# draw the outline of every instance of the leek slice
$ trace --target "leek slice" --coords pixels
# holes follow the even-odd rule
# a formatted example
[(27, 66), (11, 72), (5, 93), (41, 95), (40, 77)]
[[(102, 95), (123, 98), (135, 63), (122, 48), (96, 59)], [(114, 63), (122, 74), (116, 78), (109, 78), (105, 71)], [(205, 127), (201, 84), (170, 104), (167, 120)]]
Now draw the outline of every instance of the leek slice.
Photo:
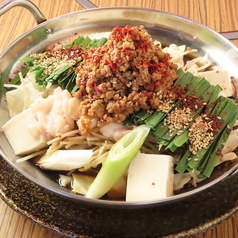
[(85, 197), (97, 199), (101, 197), (107, 193), (114, 185), (124, 174), (128, 167), (131, 161), (136, 155), (144, 142), (150, 131), (149, 127), (142, 125), (137, 127), (128, 133), (119, 140), (111, 149), (106, 160), (103, 165), (97, 176), (90, 187)]
[(78, 193), (84, 195), (87, 193), (88, 189), (92, 183), (94, 179), (94, 177), (82, 174), (73, 173), (72, 176), (73, 177), (72, 184), (72, 191), (76, 193)]

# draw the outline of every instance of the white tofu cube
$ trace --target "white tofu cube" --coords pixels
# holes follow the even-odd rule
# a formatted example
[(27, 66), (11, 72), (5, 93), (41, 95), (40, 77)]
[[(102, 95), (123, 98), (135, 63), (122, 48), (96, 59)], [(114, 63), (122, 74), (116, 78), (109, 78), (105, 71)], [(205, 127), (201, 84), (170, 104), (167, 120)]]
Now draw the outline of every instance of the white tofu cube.
[(213, 85), (219, 85), (223, 90), (221, 93), (221, 95), (228, 97), (232, 96), (233, 94), (233, 89), (231, 81), (231, 78), (227, 70), (213, 70), (211, 71), (199, 72), (198, 75), (200, 77), (204, 77)]
[(47, 142), (42, 134), (40, 133), (39, 126), (36, 119), (35, 120), (34, 114), (30, 108), (29, 108), (20, 113), (13, 117), (2, 126), (2, 130), (4, 133), (9, 142), (13, 149), (15, 154), (18, 155), (30, 154), (31, 153), (47, 147)]
[(173, 179), (174, 175), (173, 168), (173, 159), (170, 155), (166, 155), (146, 154), (138, 153), (136, 157), (132, 161), (129, 167), (127, 183), (126, 200), (132, 202), (141, 201), (156, 200), (165, 198), (171, 196), (173, 193)]

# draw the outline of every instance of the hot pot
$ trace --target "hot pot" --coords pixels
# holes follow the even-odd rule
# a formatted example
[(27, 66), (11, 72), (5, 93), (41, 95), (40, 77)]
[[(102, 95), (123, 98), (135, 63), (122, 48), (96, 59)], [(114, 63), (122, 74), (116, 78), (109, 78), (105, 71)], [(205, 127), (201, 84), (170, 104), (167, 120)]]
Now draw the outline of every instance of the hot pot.
[[(211, 178), (200, 184), (197, 188), (185, 190), (174, 196), (164, 200), (150, 202), (130, 203), (118, 201), (93, 200), (77, 195), (58, 185), (51, 173), (42, 171), (30, 162), (16, 163), (16, 157), (2, 131), (0, 135), (1, 175), (0, 179), (1, 191), (1, 196), (11, 204), (22, 198), (15, 194), (15, 187), (20, 188), (21, 194), (25, 193), (23, 203), (19, 202), (19, 211), (29, 215), (34, 220), (35, 211), (40, 211), (39, 223), (71, 237), (185, 237), (205, 230), (231, 215), (238, 210), (238, 163), (234, 163), (233, 166), (215, 170)], [(84, 35), (101, 32), (108, 32), (116, 26), (135, 25), (144, 25), (152, 37), (168, 44), (173, 43), (179, 45), (183, 44), (198, 50), (198, 55), (208, 54), (210, 61), (221, 69), (228, 69), (234, 80), (238, 81), (238, 49), (228, 40), (218, 33), (194, 21), (168, 13), (149, 9), (124, 7), (98, 8), (86, 0), (84, 6), (92, 9), (73, 12), (47, 21), (34, 4), (26, 0), (4, 1), (0, 9), (0, 15), (14, 6), (23, 6), (30, 10), (39, 25), (21, 36), (10, 45), (0, 56), (0, 66), (1, 82), (4, 82), (13, 75), (15, 70), (21, 67), (20, 59), (31, 53), (40, 51), (56, 42), (68, 42), (73, 39), (75, 34)], [(2, 101), (1, 123), (7, 120), (7, 112)], [(31, 199), (35, 202), (28, 203)]]

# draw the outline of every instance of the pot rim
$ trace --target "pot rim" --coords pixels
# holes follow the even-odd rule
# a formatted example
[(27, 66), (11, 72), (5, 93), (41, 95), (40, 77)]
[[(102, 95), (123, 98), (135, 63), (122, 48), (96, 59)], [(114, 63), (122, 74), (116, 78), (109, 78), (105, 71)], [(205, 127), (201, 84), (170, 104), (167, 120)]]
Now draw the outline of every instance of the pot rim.
[[(216, 183), (221, 182), (225, 179), (231, 177), (231, 175), (238, 167), (238, 163), (225, 173), (221, 176), (214, 180), (200, 187), (194, 189), (188, 192), (172, 196), (162, 200), (140, 202), (110, 201), (112, 200), (91, 199), (69, 193), (66, 193), (62, 190), (49, 187), (40, 181), (37, 180), (30, 175), (20, 169), (11, 161), (7, 157), (4, 152), (0, 148), (0, 155), (14, 168), (22, 174), (29, 179), (42, 187), (63, 197), (76, 201), (94, 205), (124, 208), (140, 208), (144, 207), (161, 205), (166, 204), (171, 202), (175, 202), (178, 200), (187, 198), (208, 188), (215, 185)], [(210, 28), (202, 24), (188, 18), (183, 17), (176, 14), (158, 10), (146, 8), (132, 7), (103, 7), (99, 8), (84, 9), (65, 14), (48, 20), (39, 24), (21, 35), (16, 39), (5, 49), (1, 52), (0, 57), (0, 65), (2, 56), (6, 54), (11, 47), (16, 44), (27, 35), (37, 29), (46, 26), (52, 22), (57, 21), (65, 17), (83, 12), (106, 11), (114, 9), (115, 10), (123, 10), (140, 11), (153, 12), (171, 16), (177, 18), (178, 18), (190, 23), (195, 24), (211, 32), (212, 34), (221, 39), (238, 53), (238, 50), (233, 43), (228, 40), (217, 32)]]

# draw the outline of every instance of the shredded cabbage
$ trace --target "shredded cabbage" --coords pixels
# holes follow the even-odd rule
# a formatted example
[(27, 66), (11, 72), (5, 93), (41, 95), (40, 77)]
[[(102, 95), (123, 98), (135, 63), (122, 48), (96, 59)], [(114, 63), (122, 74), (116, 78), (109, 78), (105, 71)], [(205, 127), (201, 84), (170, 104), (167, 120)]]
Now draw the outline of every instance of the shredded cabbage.
[(177, 64), (179, 68), (181, 68), (185, 65), (184, 64), (183, 56), (189, 52), (185, 51), (186, 50), (186, 46), (184, 45), (178, 46), (174, 44), (173, 44), (169, 45), (170, 46), (164, 48), (163, 51), (164, 53), (168, 53), (170, 54), (172, 58), (171, 57), (171, 62), (175, 63)]
[(9, 114), (11, 118), (16, 115), (20, 113), (30, 107), (30, 105), (34, 102), (39, 98), (42, 98), (48, 96), (48, 91), (43, 88), (38, 86), (35, 81), (33, 72), (29, 72), (25, 78), (22, 77), (21, 73), (19, 73), (21, 84), (19, 85), (5, 84), (4, 87), (9, 88), (15, 87), (15, 90), (8, 91), (6, 94), (6, 98), (8, 106), (9, 112)]

